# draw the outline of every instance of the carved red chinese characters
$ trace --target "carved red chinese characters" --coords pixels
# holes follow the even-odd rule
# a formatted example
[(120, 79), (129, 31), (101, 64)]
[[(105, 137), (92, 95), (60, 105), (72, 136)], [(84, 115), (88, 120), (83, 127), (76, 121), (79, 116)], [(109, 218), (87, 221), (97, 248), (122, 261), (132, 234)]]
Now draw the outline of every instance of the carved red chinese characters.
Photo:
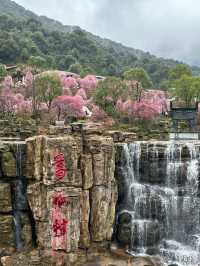
[(58, 237), (65, 236), (67, 232), (67, 227), (68, 223), (69, 223), (67, 219), (62, 218), (60, 219), (55, 219), (53, 225), (53, 227), (54, 237)]
[(52, 246), (53, 250), (63, 249), (64, 250), (66, 249), (67, 241), (67, 236), (68, 228), (70, 223), (66, 216), (66, 212), (69, 204), (70, 204), (70, 200), (68, 196), (66, 196), (59, 192), (55, 192), (52, 199)]
[(61, 208), (61, 207), (70, 203), (70, 199), (67, 197), (65, 197), (60, 194), (55, 194), (53, 198), (53, 203), (54, 207), (56, 207)]
[(54, 157), (54, 162), (55, 176), (58, 181), (62, 181), (67, 173), (67, 171), (65, 165), (65, 161), (64, 154), (62, 153), (59, 154)]

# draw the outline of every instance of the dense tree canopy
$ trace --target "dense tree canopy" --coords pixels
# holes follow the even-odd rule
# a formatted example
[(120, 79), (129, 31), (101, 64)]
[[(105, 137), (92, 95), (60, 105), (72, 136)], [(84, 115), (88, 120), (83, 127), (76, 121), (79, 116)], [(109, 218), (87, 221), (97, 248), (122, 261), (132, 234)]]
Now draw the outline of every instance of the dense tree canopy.
[(124, 72), (123, 77), (127, 80), (136, 80), (140, 82), (141, 82), (142, 86), (145, 88), (151, 88), (153, 85), (151, 80), (149, 76), (146, 71), (142, 68), (134, 68), (130, 69)]
[(177, 80), (181, 78), (183, 75), (192, 76), (192, 72), (190, 68), (188, 66), (181, 64), (179, 65), (178, 65), (174, 68), (169, 71), (169, 75), (168, 77), (169, 81)]
[(173, 81), (171, 86), (173, 86), (172, 91), (177, 100), (182, 100), (186, 106), (190, 106), (195, 100), (200, 100), (200, 78), (198, 77), (194, 77), (187, 75), (182, 75), (180, 78)]
[(84, 76), (87, 74), (95, 74), (105, 76), (122, 76), (123, 73), (131, 68), (142, 68), (147, 72), (140, 72), (135, 74), (137, 79), (142, 75), (144, 80), (142, 81), (144, 87), (151, 87), (151, 80), (156, 87), (163, 81), (167, 79), (169, 70), (177, 64), (177, 62), (170, 60), (159, 59), (146, 53), (132, 49), (108, 40), (105, 40), (74, 27), (72, 31), (61, 31), (56, 23), (48, 25), (35, 16), (29, 17), (29, 14), (23, 18), (19, 17), (12, 17), (4, 15), (0, 15), (0, 62), (4, 64), (28, 63), (35, 66), (39, 67), (73, 71)]
[(62, 94), (62, 88), (60, 80), (56, 77), (49, 75), (45, 74), (47, 75), (38, 76), (35, 80), (34, 84), (36, 100), (40, 102), (42, 102), (46, 103), (47, 106), (49, 110), (50, 110), (53, 99), (58, 96)]
[(6, 70), (4, 65), (0, 64), (0, 78), (3, 78), (6, 74)]
[(96, 92), (94, 96), (94, 100), (98, 106), (99, 105), (107, 114), (111, 115), (115, 115), (116, 111), (115, 107), (118, 99), (122, 97), (122, 99), (127, 97), (128, 88), (125, 82), (124, 82), (119, 78), (113, 77), (109, 77), (103, 81), (99, 82)]

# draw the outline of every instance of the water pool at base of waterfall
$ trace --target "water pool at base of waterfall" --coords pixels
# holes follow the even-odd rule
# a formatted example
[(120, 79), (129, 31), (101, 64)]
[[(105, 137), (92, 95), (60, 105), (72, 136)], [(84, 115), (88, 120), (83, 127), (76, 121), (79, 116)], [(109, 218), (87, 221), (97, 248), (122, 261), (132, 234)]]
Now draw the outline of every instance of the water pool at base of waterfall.
[(173, 141), (175, 142), (137, 142), (130, 144), (124, 144), (121, 150), (120, 157), (117, 167), (117, 177), (121, 187), (119, 187), (119, 196), (116, 221), (116, 238), (118, 242), (123, 243), (129, 246), (128, 253), (135, 255), (155, 255), (160, 254), (166, 265), (189, 266), (200, 266), (200, 188), (199, 184), (200, 176), (200, 142), (189, 141), (185, 142)]
[(166, 263), (175, 263), (179, 266), (192, 266), (196, 265), (196, 266), (200, 265), (200, 255), (198, 251), (194, 249), (193, 249), (189, 246), (185, 246), (173, 240), (168, 240), (164, 245), (168, 247), (160, 247), (160, 254)]

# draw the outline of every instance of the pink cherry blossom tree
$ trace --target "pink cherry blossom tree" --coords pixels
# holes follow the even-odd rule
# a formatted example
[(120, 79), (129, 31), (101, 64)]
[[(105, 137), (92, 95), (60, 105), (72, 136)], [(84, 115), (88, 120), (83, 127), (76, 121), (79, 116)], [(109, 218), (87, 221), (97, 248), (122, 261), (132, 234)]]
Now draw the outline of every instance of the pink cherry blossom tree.
[(4, 94), (9, 93), (11, 92), (14, 86), (14, 84), (13, 80), (11, 76), (6, 76), (3, 81), (2, 84), (2, 91)]
[(31, 71), (28, 71), (25, 76), (24, 78), (24, 82), (27, 87), (34, 85), (33, 84), (34, 77)]
[(75, 95), (78, 89), (78, 83), (76, 79), (72, 77), (70, 77), (62, 76), (61, 79), (61, 83), (64, 88), (66, 88), (70, 89), (73, 95)]
[(63, 119), (67, 117), (84, 117), (85, 114), (84, 114), (83, 110), (84, 102), (81, 96), (71, 96), (63, 95), (55, 98), (52, 104), (52, 107), (55, 111), (56, 109), (57, 118), (58, 120)]
[(167, 112), (168, 108), (168, 102), (166, 92), (159, 90), (145, 90), (147, 91), (143, 91), (142, 96), (142, 101), (146, 102), (148, 104), (156, 106), (156, 109), (160, 111), (158, 112), (161, 114)]
[(76, 94), (76, 95), (81, 97), (84, 99), (82, 100), (87, 100), (87, 96), (85, 90), (81, 88), (81, 89), (78, 90)]
[(25, 100), (24, 96), (22, 94), (18, 93), (16, 94), (13, 95), (13, 96), (15, 100), (15, 104), (14, 106), (16, 114), (18, 112), (29, 112), (29, 114), (32, 110), (32, 101), (30, 100)]
[(146, 101), (140, 101), (142, 102), (138, 102), (134, 103), (133, 108), (133, 113), (134, 113), (136, 117), (144, 119), (152, 119), (160, 114), (160, 109), (158, 105), (150, 103), (144, 102)]
[(95, 92), (97, 85), (98, 81), (94, 75), (87, 75), (87, 76), (80, 80), (80, 87), (84, 89), (86, 93), (89, 97)]
[(142, 119), (152, 119), (157, 116), (160, 115), (160, 105), (145, 101), (144, 100), (138, 101), (126, 100), (128, 101), (123, 102), (119, 101), (116, 107), (116, 108), (118, 112), (126, 117), (129, 117), (129, 119), (139, 118)]
[(108, 116), (105, 111), (98, 106), (96, 105), (94, 105), (92, 109), (92, 115), (91, 119), (96, 122), (103, 121), (105, 121), (108, 117)]
[(0, 96), (0, 115), (4, 117), (9, 117), (14, 116), (16, 110), (16, 106), (17, 100), (16, 102), (15, 94), (10, 91), (3, 91)]

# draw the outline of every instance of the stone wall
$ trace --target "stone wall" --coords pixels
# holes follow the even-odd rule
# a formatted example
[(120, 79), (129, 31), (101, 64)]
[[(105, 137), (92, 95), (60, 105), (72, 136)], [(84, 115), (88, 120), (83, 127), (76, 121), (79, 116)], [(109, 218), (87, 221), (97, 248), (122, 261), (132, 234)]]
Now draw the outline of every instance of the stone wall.
[[(52, 265), (72, 265), (58, 262), (62, 260), (73, 263), (78, 260), (86, 259), (88, 252), (96, 254), (101, 252), (94, 251), (92, 247), (105, 248), (107, 253), (113, 234), (118, 193), (117, 184), (114, 176), (115, 170), (115, 143), (122, 142), (131, 142), (135, 140), (135, 134), (125, 133), (115, 131), (104, 132), (102, 128), (92, 127), (81, 129), (80, 125), (73, 125), (66, 129), (52, 128), (50, 136), (37, 136), (29, 138), (24, 142), (13, 140), (0, 140), (0, 253), (0, 257), (9, 255), (15, 250), (28, 252), (25, 257), (29, 258), (33, 255), (33, 261), (37, 259), (35, 253), (30, 253), (28, 248), (36, 246), (39, 251), (44, 251), (45, 263), (47, 262), (46, 254), (50, 254)], [(26, 265), (25, 259), (18, 265)], [(15, 265), (11, 264), (2, 262), (3, 265)]]
[(30, 247), (32, 244), (32, 238), (31, 219), (29, 210), (29, 206), (26, 197), (26, 180), (25, 176), (26, 148), (26, 144), (27, 143), (13, 140), (1, 140), (0, 143), (0, 254), (4, 254), (5, 248), (9, 254), (9, 250), (14, 250), (15, 248), (19, 250), (25, 247)]
[(79, 134), (74, 134), (57, 137), (40, 136), (27, 139), (27, 176), (29, 183), (27, 192), (30, 205), (35, 219), (37, 240), (39, 247), (46, 249), (61, 250), (67, 252), (75, 252), (80, 248), (84, 249), (89, 248), (92, 242), (102, 242), (111, 240), (115, 215), (115, 207), (117, 199), (117, 188), (114, 176), (115, 159), (114, 156), (114, 144), (111, 137), (94, 135), (85, 135), (84, 137)]

